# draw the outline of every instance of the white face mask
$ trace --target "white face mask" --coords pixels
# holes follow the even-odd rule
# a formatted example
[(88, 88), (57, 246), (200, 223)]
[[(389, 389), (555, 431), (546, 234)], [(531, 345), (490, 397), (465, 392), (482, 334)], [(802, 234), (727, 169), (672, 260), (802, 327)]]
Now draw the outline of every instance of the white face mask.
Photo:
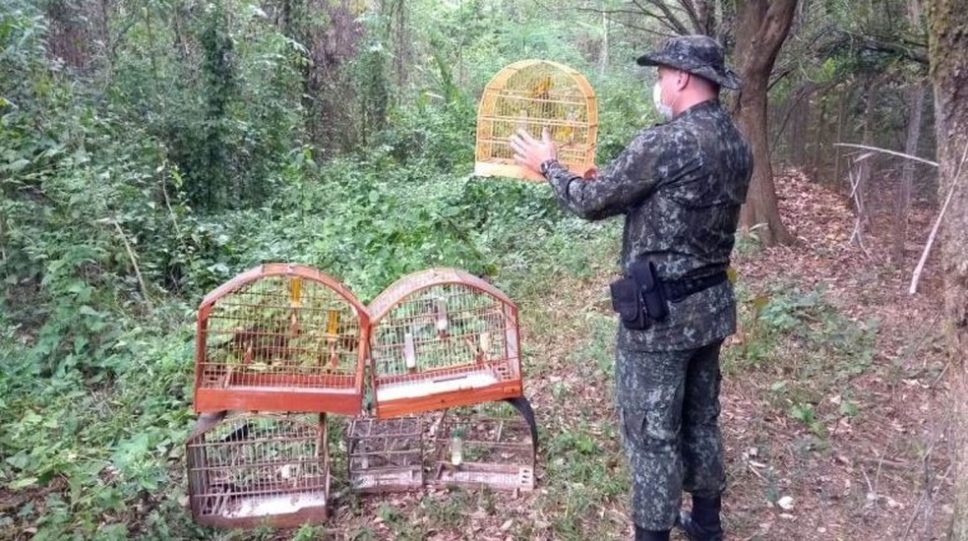
[(661, 118), (665, 121), (671, 120), (673, 116), (673, 110), (671, 106), (666, 104), (662, 101), (662, 93), (660, 84), (657, 80), (653, 88), (653, 97), (654, 105)]

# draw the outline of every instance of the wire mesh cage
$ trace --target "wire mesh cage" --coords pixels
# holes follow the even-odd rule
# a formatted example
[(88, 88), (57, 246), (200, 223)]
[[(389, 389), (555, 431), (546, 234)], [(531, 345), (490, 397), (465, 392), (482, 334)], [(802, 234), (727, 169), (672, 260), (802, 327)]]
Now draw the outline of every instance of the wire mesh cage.
[(198, 412), (230, 410), (328, 412), (356, 415), (361, 411), (369, 321), (365, 307), (339, 282), (309, 267), (285, 264), (265, 264), (239, 275), (206, 296), (197, 312), (195, 408)]
[(509, 144), (509, 139), (519, 128), (527, 131), (534, 137), (540, 137), (543, 128), (547, 127), (557, 147), (559, 161), (576, 174), (583, 175), (594, 166), (598, 125), (596, 97), (589, 83), (582, 74), (564, 65), (544, 60), (523, 60), (505, 67), (485, 87), (478, 110), (475, 174), (482, 176), (504, 176), (529, 180), (543, 180), (541, 176), (514, 163), (514, 153)]
[(366, 493), (405, 491), (420, 489), (423, 485), (424, 425), (421, 417), (409, 416), (383, 420), (370, 417), (352, 419), (347, 432), (347, 442), (350, 484), (353, 490)]
[(458, 412), (446, 411), (431, 435), (433, 443), (429, 467), (428, 484), (432, 485), (477, 487), (484, 486), (499, 490), (533, 490), (535, 485), (535, 443), (531, 426), (520, 417), (502, 415), (496, 416), (475, 412)]
[(522, 396), (522, 377), (519, 353), (519, 333), (517, 308), (502, 292), (476, 276), (454, 269), (431, 269), (406, 276), (389, 287), (370, 304), (371, 336), (370, 350), (374, 400), (377, 417), (387, 418), (433, 410)]
[(190, 505), (193, 516), (198, 523), (209, 526), (230, 528), (275, 527), (295, 527), (307, 522), (317, 523), (326, 519), (330, 477), (325, 415), (243, 414), (225, 418), (224, 414), (204, 414), (186, 445), (186, 456)]

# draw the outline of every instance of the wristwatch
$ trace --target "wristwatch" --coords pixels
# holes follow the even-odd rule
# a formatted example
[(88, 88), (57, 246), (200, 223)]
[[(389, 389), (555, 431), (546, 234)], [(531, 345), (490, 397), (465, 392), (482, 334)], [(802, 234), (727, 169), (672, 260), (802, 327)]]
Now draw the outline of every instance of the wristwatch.
[(558, 165), (558, 160), (555, 158), (551, 158), (546, 160), (540, 164), (540, 172), (543, 176), (547, 176), (548, 171), (552, 165)]

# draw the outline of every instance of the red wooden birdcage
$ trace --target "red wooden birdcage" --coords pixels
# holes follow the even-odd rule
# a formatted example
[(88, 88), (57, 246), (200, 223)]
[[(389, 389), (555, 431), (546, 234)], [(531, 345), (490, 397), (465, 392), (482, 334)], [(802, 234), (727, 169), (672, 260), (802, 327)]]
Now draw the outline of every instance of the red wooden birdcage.
[(204, 298), (198, 311), (196, 343), (195, 408), (198, 412), (230, 410), (257, 411), (329, 412), (354, 415), (361, 412), (369, 324), (367, 310), (345, 287), (331, 277), (305, 266), (285, 264), (267, 264), (249, 270), (217, 288)]
[(326, 520), (330, 481), (330, 467), (327, 449), (327, 434), (324, 414), (299, 415), (279, 414), (241, 414), (226, 418), (221, 414), (203, 414), (186, 445), (186, 457), (190, 506), (194, 519), (200, 524), (222, 528), (295, 527), (305, 523), (317, 523)]
[(432, 269), (406, 276), (389, 287), (370, 304), (371, 337), (370, 346), (374, 403), (377, 417), (386, 418), (432, 410), (522, 397), (518, 312), (513, 302), (499, 290), (476, 276), (454, 269)]

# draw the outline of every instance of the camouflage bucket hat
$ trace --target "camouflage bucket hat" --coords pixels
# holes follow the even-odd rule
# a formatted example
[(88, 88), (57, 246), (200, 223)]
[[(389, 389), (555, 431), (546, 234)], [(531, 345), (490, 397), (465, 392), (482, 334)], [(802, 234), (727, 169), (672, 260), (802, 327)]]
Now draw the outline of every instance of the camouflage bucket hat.
[(666, 40), (658, 51), (641, 56), (637, 60), (638, 64), (644, 66), (667, 66), (683, 70), (714, 82), (726, 88), (738, 90), (741, 84), (737, 75), (730, 69), (725, 66), (723, 48), (718, 42), (709, 36), (701, 35), (689, 35), (670, 38)]

